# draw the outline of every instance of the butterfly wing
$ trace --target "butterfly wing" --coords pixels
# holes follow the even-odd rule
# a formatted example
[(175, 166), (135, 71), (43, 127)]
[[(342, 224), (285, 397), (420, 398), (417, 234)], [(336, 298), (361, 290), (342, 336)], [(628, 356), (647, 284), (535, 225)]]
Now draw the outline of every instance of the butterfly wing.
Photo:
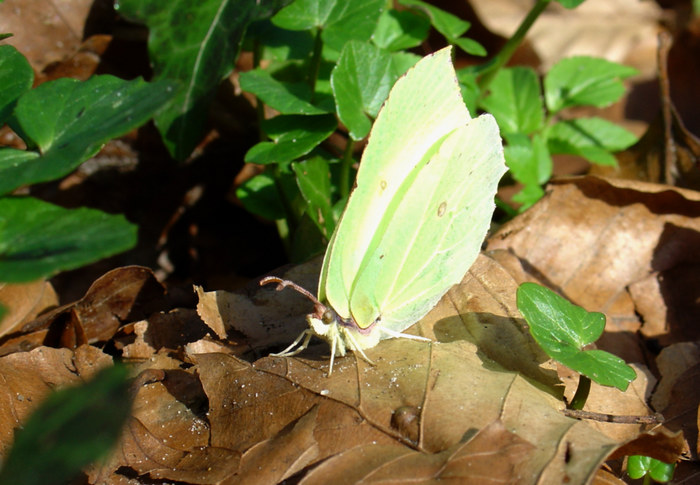
[[(352, 316), (360, 327), (365, 328), (372, 324), (382, 311), (380, 304), (386, 298), (377, 298), (377, 285), (365, 286), (368, 278), (361, 275), (379, 270), (374, 259), (376, 251), (386, 234), (399, 202), (406, 199), (407, 189), (426, 163), (438, 150), (441, 144), (454, 130), (465, 125), (471, 119), (461, 96), (450, 57), (450, 49), (446, 48), (423, 59), (397, 81), (374, 124), (358, 170), (356, 185), (330, 243), (324, 259), (319, 288), (319, 299), (328, 302), (341, 317), (348, 318)], [(382, 264), (382, 269), (398, 278), (401, 267)], [(416, 215), (410, 226), (416, 226), (420, 216)]]
[(366, 256), (352, 290), (350, 308), (353, 316), (381, 318), (381, 327), (400, 332), (424, 316), (451, 287), (459, 282), (477, 257), (489, 227), (495, 206), (494, 199), (499, 180), (506, 170), (498, 127), (492, 115), (483, 115), (454, 130), (440, 143), (436, 153), (428, 154), (429, 160), (416, 174), (405, 181), (405, 188), (397, 194), (381, 228), (375, 235), (378, 240)]

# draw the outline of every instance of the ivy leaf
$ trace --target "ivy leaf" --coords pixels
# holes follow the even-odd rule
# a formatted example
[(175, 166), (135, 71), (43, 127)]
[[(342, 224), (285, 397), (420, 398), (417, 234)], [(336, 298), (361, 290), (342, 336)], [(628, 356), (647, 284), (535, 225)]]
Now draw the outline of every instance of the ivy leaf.
[(60, 271), (73, 269), (130, 248), (136, 244), (137, 234), (137, 227), (129, 222), (121, 215), (112, 215), (90, 208), (66, 209), (29, 197), (0, 197), (0, 280), (8, 282), (25, 282), (52, 275)]
[(551, 358), (590, 378), (597, 383), (606, 386), (613, 386), (624, 392), (631, 381), (636, 378), (636, 372), (619, 357), (602, 350), (584, 350), (584, 347), (593, 343), (601, 336), (605, 326), (605, 315), (597, 312), (589, 312), (542, 286), (532, 283), (522, 283), (517, 291), (517, 305), (528, 324), (530, 332), (536, 341)]
[(333, 133), (337, 127), (337, 121), (333, 115), (316, 115), (312, 116), (294, 115), (280, 115), (262, 122), (263, 131), (274, 141), (266, 142), (261, 142), (253, 146), (245, 155), (245, 161), (250, 163), (267, 164), (288, 162), (307, 154)]
[(517, 133), (530, 134), (543, 128), (544, 122), (544, 114), (543, 105), (540, 93), (540, 85), (536, 74), (533, 69), (522, 67), (501, 69), (491, 83), (489, 95), (482, 101), (481, 105), (495, 117), (503, 133)]
[(556, 113), (567, 107), (576, 106), (587, 106), (605, 107), (620, 99), (625, 89), (621, 80), (636, 74), (636, 69), (599, 58), (580, 56), (563, 59), (553, 66), (547, 74), (544, 81), (546, 104), (551, 113)]
[(179, 81), (180, 88), (172, 102), (156, 118), (156, 124), (167, 147), (173, 157), (179, 160), (185, 159), (199, 142), (205, 130), (209, 105), (221, 81), (232, 71), (246, 29), (251, 22), (270, 17), (279, 9), (288, 4), (290, 0), (203, 0), (195, 3), (185, 0), (153, 0), (146, 2), (138, 0), (119, 0), (115, 6), (118, 12), (129, 19), (147, 24), (149, 31), (148, 51), (154, 72), (154, 80), (166, 79)]
[(104, 143), (143, 124), (174, 95), (174, 86), (167, 82), (147, 83), (140, 79), (127, 81), (111, 76), (96, 76), (83, 82), (73, 79), (64, 78), (44, 83), (22, 95), (18, 100), (10, 123), (17, 133), (21, 135), (30, 147), (38, 147), (39, 153), (29, 151), (22, 155), (10, 148), (0, 149), (0, 194), (5, 194), (22, 185), (54, 180), (71, 172), (81, 163), (97, 153)]
[(272, 18), (272, 22), (279, 27), (291, 30), (303, 30), (320, 29), (322, 40), (330, 47), (339, 52), (347, 42), (352, 40), (365, 41), (369, 40), (376, 27), (379, 17), (383, 10), (386, 2), (382, 0), (356, 0), (352, 1), (340, 0), (297, 0), (281, 10)]

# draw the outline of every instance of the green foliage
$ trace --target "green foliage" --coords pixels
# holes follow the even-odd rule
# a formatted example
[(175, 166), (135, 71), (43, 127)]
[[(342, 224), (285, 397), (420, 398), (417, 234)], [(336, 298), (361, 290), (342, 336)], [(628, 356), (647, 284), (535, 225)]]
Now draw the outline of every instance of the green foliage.
[(65, 483), (77, 476), (82, 468), (105, 456), (116, 443), (131, 412), (132, 399), (129, 395), (129, 382), (126, 367), (114, 366), (101, 371), (90, 381), (80, 386), (58, 390), (49, 395), (31, 415), (16, 433), (15, 439), (0, 471), (0, 485), (41, 485), (49, 483)]
[(575, 57), (562, 60), (551, 68), (544, 78), (544, 104), (541, 96), (542, 88), (534, 70), (522, 67), (504, 68), (494, 76), (489, 86), (489, 93), (478, 104), (496, 117), (503, 134), (509, 145), (506, 151), (506, 161), (515, 179), (524, 185), (523, 190), (514, 196), (514, 200), (522, 204), (521, 210), (525, 210), (540, 198), (543, 193), (541, 187), (551, 176), (552, 167), (551, 154), (574, 154), (601, 165), (616, 165), (612, 152), (623, 150), (636, 142), (636, 137), (625, 129), (598, 117), (563, 119), (559, 113), (566, 108), (585, 106), (605, 107), (618, 100), (625, 90), (621, 80), (637, 73), (634, 69), (601, 59), (586, 57)]
[[(403, 10), (387, 9), (385, 1), (357, 0), (350, 2), (297, 0), (281, 10), (268, 21), (259, 22), (252, 26), (248, 36), (259, 62), (266, 61), (266, 67), (240, 74), (241, 87), (257, 96), (258, 100), (280, 113), (270, 120), (261, 120), (262, 131), (269, 140), (263, 140), (247, 153), (246, 161), (267, 165), (267, 170), (241, 186), (237, 194), (247, 209), (264, 217), (276, 216), (284, 218), (284, 224), (278, 224), (292, 259), (302, 260), (324, 248), (351, 189), (353, 165), (352, 143), (366, 137), (378, 112), (395, 81), (421, 58), (417, 55), (403, 50), (420, 45), (427, 37), (431, 25), (449, 41), (467, 51), (481, 55), (486, 54), (482, 47), (464, 36), (470, 24), (427, 3), (416, 0), (402, 0)], [(329, 153), (323, 146), (324, 141), (339, 128), (336, 120), (320, 116), (332, 112), (347, 131), (349, 139), (344, 153)], [(315, 123), (313, 133), (303, 133), (311, 123)]]
[(628, 457), (627, 466), (627, 472), (630, 477), (634, 479), (644, 478), (648, 477), (657, 482), (664, 483), (668, 482), (672, 479), (675, 468), (675, 463), (668, 464), (647, 456), (634, 455)]
[(174, 93), (174, 84), (167, 82), (147, 83), (142, 80), (125, 81), (111, 76), (96, 76), (85, 82), (65, 78), (47, 82), (32, 90), (33, 72), (25, 58), (11, 46), (0, 46), (0, 82), (4, 88), (0, 92), (0, 122), (7, 122), (27, 145), (28, 150), (0, 147), (0, 281), (15, 282), (29, 281), (83, 265), (132, 247), (136, 241), (136, 228), (122, 217), (84, 208), (67, 210), (30, 197), (15, 197), (8, 195), (19, 187), (60, 178), (97, 153), (104, 143), (145, 123)]
[(64, 270), (73, 269), (115, 253), (130, 249), (136, 242), (136, 227), (120, 215), (110, 215), (94, 209), (82, 208), (68, 210), (31, 197), (2, 197), (0, 201), (0, 274), (4, 282), (22, 282), (29, 281)]
[(593, 343), (602, 335), (605, 325), (605, 317), (602, 313), (590, 312), (572, 303), (545, 287), (532, 283), (523, 283), (517, 290), (517, 305), (528, 324), (530, 332), (535, 340), (551, 358), (584, 375), (601, 385), (612, 386), (625, 391), (631, 381), (636, 378), (636, 372), (619, 357), (601, 350), (584, 350), (584, 347)]
[(221, 80), (231, 72), (247, 27), (251, 22), (268, 17), (290, 0), (246, 0), (232, 1), (206, 0), (192, 3), (186, 0), (160, 0), (145, 2), (137, 0), (119, 0), (115, 5), (118, 11), (127, 18), (145, 23), (150, 29), (148, 48), (154, 72), (154, 81), (166, 79), (179, 81), (177, 93), (165, 109), (161, 110), (155, 118), (156, 124), (168, 149), (176, 159), (184, 159), (191, 153), (203, 134), (209, 105)]
[[(432, 28), (448, 42), (471, 55), (487, 55), (482, 45), (465, 36), (471, 24), (423, 0), (399, 0), (400, 10), (383, 0), (275, 0), (231, 2), (208, 0), (193, 7), (182, 0), (149, 2), (119, 0), (116, 5), (121, 14), (146, 24), (150, 28), (149, 46), (156, 79), (177, 79), (183, 86), (168, 107), (155, 120), (172, 154), (179, 159), (187, 157), (200, 138), (207, 106), (219, 81), (230, 72), (241, 45), (254, 53), (255, 68), (239, 75), (241, 89), (257, 96), (261, 140), (246, 155), (246, 161), (267, 166), (264, 171), (238, 189), (238, 196), (249, 211), (266, 218), (274, 217), (289, 253), (303, 260), (324, 247), (351, 188), (355, 165), (354, 142), (365, 139), (393, 83), (421, 57), (406, 50), (421, 46)], [(552, 175), (552, 154), (578, 154), (597, 164), (615, 164), (612, 152), (627, 148), (636, 138), (626, 131), (599, 118), (566, 119), (561, 110), (579, 106), (605, 106), (617, 100), (624, 90), (621, 80), (635, 73), (633, 69), (599, 59), (583, 58), (566, 59), (554, 66), (541, 82), (533, 69), (503, 67), (529, 28), (549, 2), (538, 0), (517, 32), (491, 62), (458, 71), (463, 97), (473, 116), (480, 108), (494, 113), (507, 143), (506, 159), (514, 179), (525, 187), (515, 198), (525, 210), (543, 195), (542, 187)], [(315, 158), (313, 174), (321, 167), (329, 168), (323, 179), (331, 184), (310, 194), (308, 181), (301, 180), (308, 172), (291, 166)], [(348, 140), (345, 149), (328, 148), (327, 138), (338, 130), (347, 132)], [(575, 8), (583, 0), (558, 0), (566, 8)], [(270, 119), (265, 119), (263, 105), (277, 113)], [(296, 233), (304, 228), (304, 238)]]

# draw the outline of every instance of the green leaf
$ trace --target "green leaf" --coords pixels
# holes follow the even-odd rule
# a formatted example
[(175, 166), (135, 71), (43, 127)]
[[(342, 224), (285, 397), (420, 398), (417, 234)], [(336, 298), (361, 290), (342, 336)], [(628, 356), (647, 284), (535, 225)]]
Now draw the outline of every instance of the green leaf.
[(576, 7), (585, 1), (586, 0), (555, 0), (564, 7), (568, 9), (572, 9)]
[(605, 107), (618, 100), (624, 92), (624, 86), (621, 80), (636, 74), (636, 69), (599, 58), (585, 57), (564, 58), (553, 66), (547, 74), (544, 81), (546, 104), (551, 113), (556, 113), (565, 108), (573, 106), (590, 105), (598, 107)]
[(138, 0), (119, 0), (115, 5), (119, 13), (130, 19), (144, 23), (149, 27), (149, 56), (153, 66), (155, 80), (166, 79), (179, 81), (181, 86), (172, 102), (156, 118), (156, 124), (170, 153), (178, 160), (186, 158), (200, 140), (205, 130), (209, 105), (219, 84), (231, 71), (238, 56), (243, 35), (250, 22), (270, 17), (280, 8), (287, 4), (290, 0), (205, 0), (193, 3), (186, 0), (154, 0), (146, 2)]
[(464, 37), (459, 37), (461, 38), (453, 39), (452, 43), (467, 53), (471, 55), (478, 56), (482, 57), (487, 55), (487, 51), (480, 43), (473, 39)]
[(439, 32), (451, 43), (462, 35), (470, 28), (471, 24), (467, 21), (462, 20), (446, 11), (420, 0), (399, 0), (400, 4), (417, 9), (425, 13), (429, 18), (434, 28)]
[(518, 211), (522, 212), (531, 206), (543, 196), (544, 192), (541, 186), (550, 179), (552, 172), (552, 161), (543, 138), (537, 134), (531, 139), (525, 135), (507, 137), (509, 145), (504, 148), (505, 159), (513, 177), (524, 186), (522, 190), (513, 196), (513, 201), (523, 204)]
[(427, 37), (430, 26), (430, 21), (424, 16), (415, 14), (409, 10), (399, 11), (391, 9), (383, 12), (379, 19), (377, 26), (372, 36), (373, 43), (383, 49), (391, 51), (397, 51), (411, 48), (420, 45)]
[(512, 200), (522, 205), (518, 208), (518, 212), (521, 213), (525, 211), (533, 205), (543, 197), (545, 193), (542, 187), (539, 185), (529, 184), (531, 185), (526, 185), (517, 193), (513, 195)]
[(598, 117), (593, 117), (561, 121), (554, 124), (548, 134), (548, 143), (551, 153), (561, 153), (579, 155), (595, 163), (614, 166), (617, 160), (609, 153), (622, 150), (636, 143), (637, 137), (622, 127)]
[(267, 164), (288, 162), (307, 154), (333, 133), (337, 127), (337, 121), (333, 115), (316, 115), (312, 116), (294, 115), (280, 115), (263, 122), (262, 127), (265, 132), (273, 141), (269, 142), (261, 142), (255, 145), (246, 153), (245, 161), (250, 163)]
[[(273, 24), (269, 19), (253, 22), (248, 29), (245, 38), (247, 43), (254, 40), (258, 42), (263, 48), (262, 55), (262, 59), (278, 62), (282, 62), (294, 59), (306, 59), (310, 57), (313, 49), (314, 41), (312, 34), (308, 31), (293, 31), (281, 28)], [(254, 50), (252, 41), (250, 47), (244, 47), (244, 50)]]
[(307, 205), (306, 212), (325, 238), (329, 239), (335, 227), (335, 223), (331, 198), (331, 186), (330, 171), (328, 161), (318, 156), (298, 163), (292, 163), (292, 168), (296, 176), (299, 189)]
[[(45, 83), (21, 96), (15, 107), (12, 124), (30, 146), (37, 145), (42, 156), (19, 156), (14, 150), (0, 156), (0, 173), (0, 194), (6, 193), (22, 185), (54, 180), (67, 174), (88, 158), (96, 154), (105, 142), (145, 123), (165, 103), (173, 96), (173, 86), (167, 82), (147, 83), (142, 80), (124, 81), (114, 76), (96, 76), (85, 82), (64, 78)], [(11, 164), (6, 162), (13, 157), (17, 163)]]
[(282, 9), (272, 18), (272, 22), (280, 27), (291, 30), (302, 30), (321, 29), (322, 40), (331, 48), (340, 52), (345, 44), (352, 40), (365, 41), (369, 40), (376, 27), (379, 17), (383, 10), (385, 4), (384, 0), (297, 0)]
[(387, 52), (367, 43), (351, 42), (344, 47), (338, 62), (331, 75), (331, 84), (336, 102), (338, 116), (343, 124), (347, 127), (350, 137), (354, 140), (360, 140), (368, 134), (372, 124), (371, 118), (375, 118), (393, 84), (400, 75), (395, 72), (392, 56)]
[(128, 249), (135, 245), (137, 236), (137, 227), (129, 222), (121, 215), (111, 215), (97, 210), (82, 208), (69, 210), (32, 198), (0, 197), (0, 280), (8, 282), (25, 282), (51, 275), (59, 271), (72, 269)]
[(500, 70), (490, 85), (490, 93), (481, 103), (484, 109), (494, 115), (503, 133), (517, 133), (530, 134), (543, 128), (544, 122), (544, 115), (539, 83), (536, 73), (531, 68), (515, 67)]
[(481, 95), (481, 91), (477, 82), (477, 76), (472, 69), (464, 68), (456, 71), (458, 80), (460, 84), (460, 88), (465, 104), (472, 115), (477, 112), (479, 99)]
[(0, 86), (3, 86), (0, 90), (0, 125), (5, 123), (14, 106), (15, 101), (23, 94), (31, 88), (34, 77), (33, 70), (27, 60), (17, 49), (10, 45), (2, 45), (0, 48)]
[(315, 106), (311, 103), (312, 92), (307, 82), (292, 83), (279, 81), (272, 77), (266, 70), (256, 69), (240, 74), (240, 85), (243, 90), (254, 94), (270, 107), (278, 111), (282, 114), (291, 114), (308, 115), (325, 114), (333, 111)]
[(647, 474), (654, 480), (658, 482), (665, 483), (669, 481), (673, 478), (675, 467), (674, 463), (668, 464), (647, 456), (637, 455), (628, 456), (627, 465), (627, 472), (631, 479), (639, 479), (644, 478)]
[(15, 440), (0, 472), (0, 484), (35, 485), (67, 483), (80, 474), (81, 469), (103, 457), (114, 447), (131, 412), (132, 400), (129, 391), (128, 372), (124, 366), (112, 366), (101, 371), (90, 381), (77, 387), (61, 389), (52, 393), (38, 407), (16, 433)]
[(312, 220), (308, 213), (305, 212), (296, 226), (291, 240), (290, 257), (291, 261), (300, 262), (307, 261), (311, 258), (323, 252), (328, 241), (326, 237), (321, 233), (318, 227)]
[(286, 217), (286, 213), (278, 190), (275, 183), (275, 179), (266, 171), (249, 179), (240, 185), (236, 191), (236, 195), (246, 209), (250, 212), (270, 220), (282, 219)]
[(605, 326), (605, 316), (601, 313), (588, 311), (572, 303), (545, 287), (532, 283), (522, 283), (517, 291), (517, 306), (527, 322), (531, 333), (535, 340), (551, 358), (588, 377), (600, 385), (613, 386), (623, 391), (627, 389), (630, 382), (636, 378), (635, 371), (617, 356), (601, 350), (582, 350), (584, 346), (591, 344), (601, 336)]

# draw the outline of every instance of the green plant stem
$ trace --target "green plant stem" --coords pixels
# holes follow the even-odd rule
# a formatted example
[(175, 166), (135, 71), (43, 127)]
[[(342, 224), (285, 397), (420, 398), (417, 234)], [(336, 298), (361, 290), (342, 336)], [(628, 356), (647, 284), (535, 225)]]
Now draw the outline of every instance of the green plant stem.
[(538, 0), (515, 32), (506, 43), (498, 54), (485, 66), (480, 71), (480, 76), (478, 82), (481, 92), (486, 93), (487, 89), (491, 82), (498, 72), (510, 59), (517, 48), (523, 41), (528, 31), (535, 21), (548, 5), (551, 0)]
[(349, 136), (343, 153), (342, 163), (340, 173), (340, 178), (339, 187), (341, 199), (345, 199), (349, 196), (350, 190), (350, 173), (353, 160), (353, 151), (354, 143), (352, 138)]
[(590, 391), (591, 384), (591, 380), (586, 376), (581, 374), (579, 380), (578, 387), (574, 396), (572, 400), (567, 407), (568, 409), (579, 410), (583, 409)]
[(313, 51), (309, 67), (309, 77), (308, 81), (311, 89), (311, 103), (314, 103), (315, 93), (315, 86), (320, 68), (322, 51), (323, 49), (323, 42), (321, 36), (322, 30), (319, 28), (316, 33)]

